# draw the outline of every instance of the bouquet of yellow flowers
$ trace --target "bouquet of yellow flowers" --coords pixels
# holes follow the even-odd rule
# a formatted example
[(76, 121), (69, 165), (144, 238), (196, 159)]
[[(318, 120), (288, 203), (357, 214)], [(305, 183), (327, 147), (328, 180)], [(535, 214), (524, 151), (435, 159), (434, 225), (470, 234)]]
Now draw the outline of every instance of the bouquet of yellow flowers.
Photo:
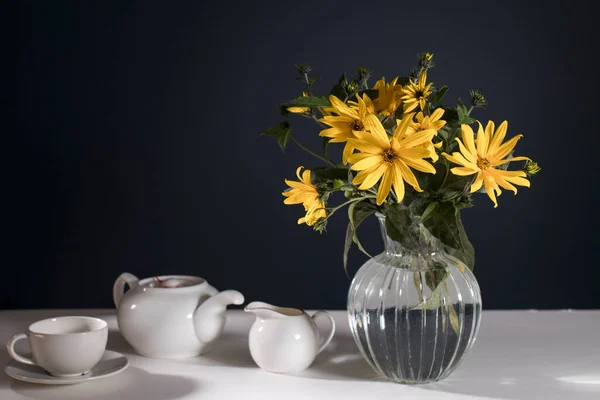
[[(275, 137), (284, 151), (290, 139), (325, 165), (307, 169), (301, 166), (296, 170), (297, 180), (285, 180), (289, 188), (283, 192), (284, 203), (302, 205), (306, 214), (297, 221), (321, 232), (325, 230), (328, 219), (341, 208), (348, 206), (349, 221), (344, 254), (344, 268), (346, 268), (348, 251), (353, 242), (366, 254), (355, 232), (365, 218), (375, 213), (385, 217), (385, 231), (390, 238), (408, 249), (415, 248), (420, 233), (416, 227), (423, 226), (446, 247), (447, 251), (472, 270), (474, 263), (474, 250), (467, 237), (459, 213), (462, 208), (473, 206), (473, 194), (485, 193), (497, 208), (497, 198), (504, 189), (517, 193), (517, 186), (530, 187), (529, 178), (541, 169), (527, 157), (513, 155), (514, 149), (522, 134), (506, 140), (508, 124), (506, 120), (497, 125), (490, 120), (485, 126), (471, 116), (473, 110), (487, 106), (486, 98), (476, 90), (471, 91), (469, 108), (458, 98), (455, 105), (442, 103), (449, 86), (434, 86), (428, 79), (428, 72), (434, 65), (432, 53), (418, 54), (418, 63), (408, 76), (397, 77), (388, 82), (383, 77), (370, 87), (368, 82), (373, 72), (361, 67), (351, 80), (344, 73), (326, 97), (313, 93), (313, 87), (317, 79), (310, 76), (312, 68), (305, 64), (297, 64), (298, 78), (306, 87), (302, 95), (281, 105), (282, 114), (287, 117), (298, 116), (314, 120), (323, 139), (322, 152), (318, 153), (305, 147), (292, 133), (291, 123), (287, 119), (266, 131), (266, 135)], [(329, 145), (343, 143), (340, 162), (330, 159)], [(333, 192), (342, 192), (345, 197), (341, 203), (332, 207), (330, 199)], [(508, 170), (516, 162), (522, 162), (523, 166)]]

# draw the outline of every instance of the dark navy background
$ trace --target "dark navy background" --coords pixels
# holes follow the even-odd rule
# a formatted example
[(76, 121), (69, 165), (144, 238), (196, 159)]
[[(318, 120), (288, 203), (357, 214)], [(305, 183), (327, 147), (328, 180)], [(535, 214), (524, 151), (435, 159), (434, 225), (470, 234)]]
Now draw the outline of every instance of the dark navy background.
[[(435, 84), (451, 86), (446, 99), (468, 98), (469, 89), (478, 89), (489, 98), (489, 108), (474, 113), (480, 120), (509, 121), (509, 136), (524, 133), (516, 154), (530, 156), (541, 164), (543, 172), (516, 196), (504, 191), (496, 210), (486, 196), (477, 197), (477, 207), (463, 211), (465, 225), (476, 250), (476, 272), (486, 308), (600, 308), (598, 289), (600, 277), (596, 253), (598, 240), (597, 95), (596, 47), (589, 38), (596, 34), (590, 2), (451, 2), (441, 1), (418, 2), (310, 1), (238, 2), (15, 2), (4, 13), (9, 35), (4, 61), (7, 81), (4, 158), (5, 239), (0, 308), (112, 307), (112, 283), (124, 270), (142, 277), (173, 273), (203, 276), (219, 289), (236, 288), (248, 299), (303, 308), (344, 309), (349, 282), (341, 264), (347, 213), (334, 215), (325, 235), (295, 223), (302, 214), (301, 206), (283, 206), (284, 178), (293, 178), (296, 167), (321, 165), (292, 144), (284, 157), (273, 139), (258, 135), (280, 120), (277, 104), (297, 96), (303, 87), (294, 81), (296, 62), (309, 62), (321, 78), (314, 88), (325, 95), (343, 71), (351, 74), (362, 64), (389, 78), (409, 73), (420, 51), (434, 52), (437, 65), (428, 75)], [(359, 232), (366, 247), (374, 253), (382, 249), (376, 222), (371, 219)], [(295, 128), (296, 136), (313, 148), (319, 148), (318, 127), (303, 120)], [(353, 248), (349, 272), (353, 274), (367, 258)]]

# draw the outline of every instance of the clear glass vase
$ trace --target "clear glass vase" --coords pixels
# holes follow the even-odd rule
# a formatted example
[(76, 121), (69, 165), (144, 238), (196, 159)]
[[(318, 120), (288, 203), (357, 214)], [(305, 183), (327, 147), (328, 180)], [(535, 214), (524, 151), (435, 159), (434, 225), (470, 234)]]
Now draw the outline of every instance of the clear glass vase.
[(357, 272), (350, 286), (347, 305), (350, 327), (357, 345), (365, 359), (377, 373), (396, 382), (410, 384), (425, 383), (444, 379), (457, 367), (474, 343), (479, 328), (481, 311), (481, 299), (479, 286), (472, 272), (457, 259), (449, 255), (438, 240), (420, 224), (419, 246), (409, 251), (388, 237), (385, 227), (385, 217), (378, 214), (385, 244), (384, 252), (368, 260)]

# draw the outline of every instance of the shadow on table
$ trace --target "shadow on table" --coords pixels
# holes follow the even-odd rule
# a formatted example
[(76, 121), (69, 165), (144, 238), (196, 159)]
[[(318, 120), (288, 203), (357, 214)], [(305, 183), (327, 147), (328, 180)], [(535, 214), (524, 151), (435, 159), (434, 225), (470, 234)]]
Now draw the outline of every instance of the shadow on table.
[(206, 353), (197, 357), (173, 361), (175, 362), (196, 365), (226, 366), (230, 367), (247, 368), (258, 368), (254, 362), (250, 354), (248, 344), (248, 334), (245, 335), (225, 332), (215, 341), (211, 349)]
[[(115, 398), (142, 398), (146, 400), (162, 400), (177, 399), (201, 390), (201, 385), (194, 380), (179, 376), (153, 374), (130, 365), (126, 370), (114, 376), (74, 385), (44, 385), (21, 382), (8, 377), (3, 371), (0, 375), (0, 387), (7, 387), (22, 396), (33, 399), (84, 399), (95, 400)], [(127, 343), (117, 330), (109, 330), (107, 349), (116, 351), (126, 354), (133, 354), (133, 350)], [(0, 351), (0, 365), (7, 365), (9, 357), (6, 351)], [(28, 348), (24, 340), (18, 346), (22, 353)]]
[(131, 354), (135, 354), (133, 349), (126, 341), (121, 334), (119, 330), (115, 328), (110, 328), (108, 334), (107, 349), (110, 350), (119, 352), (126, 355)]
[[(294, 375), (302, 378), (333, 380), (379, 380), (377, 375), (360, 355), (352, 337), (338, 334), (334, 338), (321, 354), (319, 354), (311, 366), (306, 370)], [(231, 367), (259, 369), (250, 355), (247, 335), (228, 333), (224, 333), (217, 341), (209, 352), (198, 357), (173, 361), (179, 363), (198, 365), (224, 366)]]
[(167, 400), (180, 398), (200, 390), (202, 386), (197, 382), (186, 377), (155, 374), (152, 374), (138, 368), (131, 366), (118, 375), (94, 381), (74, 385), (60, 386), (39, 385), (15, 381), (11, 382), (11, 389), (20, 395), (28, 398), (44, 400), (65, 399), (78, 399), (95, 400), (117, 398), (142, 398), (146, 400)]
[(475, 352), (468, 355), (466, 360), (447, 379), (435, 383), (416, 386), (423, 389), (447, 393), (462, 394), (489, 398), (519, 400), (544, 399), (560, 399), (595, 400), (600, 399), (600, 353), (592, 350), (588, 356), (574, 355), (559, 363), (555, 361), (557, 357), (553, 356), (555, 349), (549, 349), (547, 354), (530, 354), (522, 349), (512, 349), (508, 345), (493, 352), (484, 354)]
[(313, 379), (336, 380), (361, 380), (378, 381), (382, 380), (368, 364), (361, 355), (351, 335), (336, 334), (328, 346), (317, 357), (311, 366), (297, 375), (301, 377)]

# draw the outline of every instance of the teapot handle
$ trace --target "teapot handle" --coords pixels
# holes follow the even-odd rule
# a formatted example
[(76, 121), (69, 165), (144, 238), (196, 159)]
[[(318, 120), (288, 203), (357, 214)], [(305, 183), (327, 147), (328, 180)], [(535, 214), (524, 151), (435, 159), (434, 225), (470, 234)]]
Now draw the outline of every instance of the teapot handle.
[(333, 337), (335, 332), (335, 322), (332, 316), (328, 313), (322, 310), (315, 312), (311, 317), (312, 318), (314, 324), (316, 318), (321, 315), (326, 317), (329, 319), (331, 326), (330, 330), (327, 336), (322, 342), (319, 346), (319, 348), (317, 354), (318, 354), (329, 344)]
[(114, 284), (113, 289), (113, 300), (116, 308), (118, 308), (121, 299), (124, 293), (125, 283), (131, 288), (136, 286), (139, 280), (135, 275), (128, 273), (122, 273), (117, 279)]

